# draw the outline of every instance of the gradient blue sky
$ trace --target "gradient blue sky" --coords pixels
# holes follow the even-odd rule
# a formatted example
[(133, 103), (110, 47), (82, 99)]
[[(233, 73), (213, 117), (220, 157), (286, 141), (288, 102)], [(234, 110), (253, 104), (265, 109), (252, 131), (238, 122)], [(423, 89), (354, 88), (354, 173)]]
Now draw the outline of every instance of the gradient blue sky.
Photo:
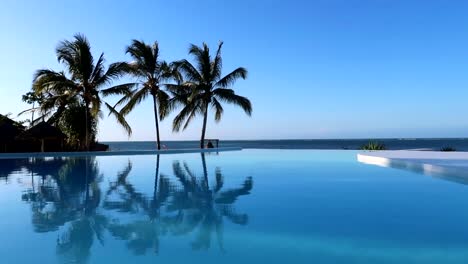
[[(238, 93), (250, 98), (255, 108), (251, 119), (238, 109), (226, 106), (224, 120), (220, 124), (208, 123), (208, 137), (226, 139), (333, 138), (405, 137), (467, 137), (468, 130), (468, 1), (347, 0), (231, 1), (205, 0), (190, 1), (178, 0), (167, 1), (159, 0), (134, 1), (46, 0), (42, 1), (2, 0), (0, 8), (0, 113), (18, 113), (28, 106), (21, 102), (21, 95), (29, 90), (34, 70), (45, 67), (60, 70), (54, 51), (59, 40), (69, 39), (77, 32), (84, 33), (90, 40), (95, 56), (104, 51), (108, 62), (128, 60), (123, 49), (135, 38), (150, 42), (159, 41), (163, 58), (169, 61), (186, 58), (189, 43), (200, 44), (204, 41), (214, 48), (220, 39), (224, 41), (223, 53), (225, 73), (241, 65), (249, 69), (249, 78), (245, 81), (239, 81), (235, 87)], [(150, 99), (127, 117), (135, 132), (130, 140), (154, 140), (154, 128)], [(175, 134), (171, 132), (171, 117), (162, 123), (162, 140), (199, 139), (201, 119), (196, 120), (185, 132)], [(99, 136), (100, 140), (129, 140), (111, 117), (101, 121)], [(117, 98), (108, 98), (112, 103)]]

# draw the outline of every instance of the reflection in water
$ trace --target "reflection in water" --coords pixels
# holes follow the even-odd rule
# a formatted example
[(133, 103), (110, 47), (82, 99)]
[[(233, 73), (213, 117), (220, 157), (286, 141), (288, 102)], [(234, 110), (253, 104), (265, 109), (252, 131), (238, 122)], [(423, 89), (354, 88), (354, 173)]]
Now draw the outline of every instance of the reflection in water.
[(235, 224), (244, 225), (248, 223), (248, 214), (238, 213), (235, 207), (236, 200), (241, 196), (249, 194), (253, 186), (252, 178), (248, 176), (238, 188), (226, 188), (221, 168), (216, 168), (212, 176), (208, 171), (204, 154), (201, 155), (202, 174), (196, 174), (185, 161), (174, 161), (168, 174), (160, 172), (160, 155), (156, 157), (153, 188), (151, 193), (140, 192), (129, 180), (133, 167), (130, 160), (108, 185), (102, 183), (103, 175), (100, 173), (96, 159), (92, 157), (80, 158), (57, 158), (24, 160), (20, 163), (16, 160), (3, 161), (9, 171), (27, 171), (31, 176), (31, 184), (22, 196), (22, 200), (30, 204), (32, 213), (32, 223), (35, 231), (39, 233), (58, 231), (56, 248), (57, 254), (64, 262), (86, 263), (91, 255), (91, 249), (94, 243), (104, 244), (107, 235), (125, 241), (127, 248), (137, 256), (151, 252), (159, 254), (160, 237), (165, 236), (181, 237), (190, 235), (190, 245), (193, 250), (210, 249), (213, 240), (223, 252), (223, 223), (225, 219)]
[[(157, 154), (153, 196), (148, 197), (137, 191), (127, 179), (132, 169), (132, 164), (129, 162), (127, 166), (122, 172), (118, 174), (117, 181), (111, 184), (107, 193), (103, 207), (108, 210), (116, 210), (119, 212), (137, 214), (142, 211), (146, 218), (123, 224), (119, 221), (114, 219), (113, 223), (109, 226), (109, 230), (112, 235), (119, 239), (128, 241), (127, 246), (134, 254), (138, 255), (145, 254), (147, 250), (152, 249), (155, 253), (159, 253), (159, 235), (168, 233), (162, 222), (161, 213), (162, 207), (169, 197), (174, 187), (167, 176), (163, 175), (159, 175), (159, 164), (160, 156)], [(116, 196), (112, 201), (112, 195)]]
[(223, 226), (223, 218), (228, 218), (232, 223), (243, 225), (247, 224), (248, 218), (246, 214), (241, 214), (237, 213), (233, 205), (239, 196), (249, 194), (252, 188), (252, 178), (248, 177), (240, 188), (225, 190), (223, 192), (224, 178), (219, 167), (215, 172), (215, 183), (210, 186), (208, 179), (204, 154), (201, 154), (203, 165), (203, 177), (199, 178), (189, 168), (186, 163), (174, 162), (173, 169), (175, 175), (179, 181), (179, 186), (174, 193), (172, 201), (168, 204), (167, 208), (168, 212), (174, 212), (177, 216), (176, 221), (171, 224), (171, 231), (175, 234), (183, 234), (190, 233), (198, 229), (196, 239), (192, 243), (192, 249), (209, 249), (211, 242), (212, 234), (216, 235), (218, 244), (221, 250), (224, 250), (222, 238)]
[(22, 170), (23, 166), (28, 163), (27, 160), (23, 159), (0, 159), (0, 181), (9, 182), (9, 177), (13, 174), (18, 172)]
[(234, 223), (243, 225), (247, 224), (247, 215), (237, 213), (233, 205), (239, 196), (248, 194), (252, 188), (252, 181), (250, 177), (246, 179), (243, 185), (239, 188), (222, 191), (224, 182), (220, 168), (216, 169), (214, 187), (210, 188), (204, 155), (202, 153), (203, 177), (199, 177), (193, 173), (187, 164), (177, 161), (173, 162), (173, 173), (177, 181), (171, 181), (169, 177), (163, 174), (159, 174), (159, 157), (157, 158), (154, 193), (152, 198), (147, 198), (133, 188), (126, 179), (131, 169), (130, 162), (125, 171), (119, 174), (118, 180), (109, 187), (108, 196), (120, 189), (118, 201), (111, 201), (107, 199), (103, 206), (107, 209), (135, 213), (142, 211), (148, 216), (143, 220), (139, 219), (129, 223), (115, 223), (110, 225), (109, 229), (113, 236), (127, 241), (128, 248), (136, 254), (145, 254), (147, 250), (152, 249), (155, 253), (159, 253), (159, 236), (169, 234), (177, 236), (190, 234), (196, 232), (196, 239), (191, 244), (193, 249), (206, 249), (210, 247), (212, 234), (216, 234), (217, 240), (221, 250), (224, 250), (222, 240), (222, 221), (225, 216)]
[[(41, 159), (32, 159), (25, 167), (31, 174), (31, 189), (22, 195), (22, 200), (30, 202), (32, 211), (32, 223), (36, 232), (46, 232), (55, 231), (63, 227), (57, 240), (57, 254), (67, 261), (72, 261), (80, 263), (86, 262), (95, 238), (102, 242), (103, 231), (106, 223), (106, 218), (95, 211), (99, 207), (101, 194), (99, 183), (102, 177), (99, 172), (97, 162), (91, 157), (77, 159), (67, 158)], [(34, 180), (35, 176), (41, 177), (38, 188)]]

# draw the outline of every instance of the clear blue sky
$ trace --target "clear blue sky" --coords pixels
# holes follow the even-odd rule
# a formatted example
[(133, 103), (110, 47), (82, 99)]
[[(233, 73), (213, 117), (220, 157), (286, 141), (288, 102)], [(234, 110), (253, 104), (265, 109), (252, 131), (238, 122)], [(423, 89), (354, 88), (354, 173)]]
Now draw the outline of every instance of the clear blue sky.
[[(159, 0), (133, 1), (47, 0), (41, 1), (3, 0), (0, 9), (0, 113), (17, 113), (27, 107), (21, 100), (21, 95), (30, 89), (33, 72), (39, 68), (63, 69), (56, 61), (54, 50), (60, 40), (69, 39), (77, 32), (84, 33), (90, 40), (95, 56), (104, 51), (108, 62), (128, 60), (123, 49), (135, 38), (150, 42), (159, 41), (163, 58), (169, 61), (186, 58), (189, 43), (200, 44), (204, 41), (214, 47), (220, 39), (225, 42), (223, 52), (225, 73), (241, 65), (249, 69), (249, 78), (245, 81), (239, 81), (235, 87), (238, 93), (250, 98), (254, 107), (253, 117), (249, 118), (239, 109), (226, 106), (224, 120), (220, 124), (208, 123), (208, 137), (228, 139), (330, 138), (409, 137), (468, 137), (468, 1), (347, 0), (233, 1), (203, 0), (193, 1), (177, 0), (167, 1)], [(150, 99), (128, 117), (134, 131), (133, 140), (154, 140), (154, 129)], [(200, 118), (185, 132), (172, 134), (170, 118), (162, 123), (162, 140), (199, 139)], [(129, 140), (111, 117), (101, 121), (99, 136), (100, 140)]]

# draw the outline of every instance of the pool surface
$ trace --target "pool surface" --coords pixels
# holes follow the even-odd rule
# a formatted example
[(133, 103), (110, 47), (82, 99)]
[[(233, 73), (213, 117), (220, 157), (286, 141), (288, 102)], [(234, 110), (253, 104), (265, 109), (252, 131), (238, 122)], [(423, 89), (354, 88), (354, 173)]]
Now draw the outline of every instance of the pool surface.
[(468, 263), (468, 186), (461, 182), (426, 176), (412, 171), (374, 166), (357, 162), (355, 151), (282, 150), (244, 150), (233, 152), (188, 154), (18, 159), (0, 160), (0, 263), (237, 263)]

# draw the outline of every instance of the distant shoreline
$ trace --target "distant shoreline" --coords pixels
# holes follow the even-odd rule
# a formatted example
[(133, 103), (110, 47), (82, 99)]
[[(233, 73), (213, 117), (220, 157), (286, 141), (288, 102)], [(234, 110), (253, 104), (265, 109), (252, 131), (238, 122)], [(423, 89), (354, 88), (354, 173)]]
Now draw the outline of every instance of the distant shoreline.
[[(220, 140), (220, 147), (240, 147), (246, 149), (252, 148), (265, 149), (342, 149), (357, 150), (363, 145), (369, 142), (369, 139), (276, 139), (272, 140)], [(437, 150), (449, 146), (461, 151), (468, 151), (468, 138), (418, 138), (414, 139), (394, 138), (384, 138), (380, 139), (371, 139), (383, 143), (390, 150), (415, 149), (426, 149)], [(154, 149), (156, 143), (153, 141), (103, 141), (102, 143), (109, 145), (111, 151), (120, 150), (150, 150)], [(163, 139), (162, 144), (171, 149), (195, 148), (199, 145), (199, 140), (175, 141), (164, 141)]]
[[(468, 137), (464, 138), (465, 137), (449, 137), (445, 138), (337, 138), (315, 139), (225, 139), (227, 140), (219, 139), (222, 141), (326, 141), (330, 140), (335, 141), (359, 141), (363, 140), (367, 141), (372, 140), (372, 141), (389, 140), (468, 140)], [(128, 142), (132, 143), (145, 142), (157, 142), (153, 140), (130, 140), (126, 141), (122, 140), (120, 141), (99, 141), (105, 143), (117, 143)], [(193, 140), (167, 140), (164, 142), (199, 142), (198, 138)]]

